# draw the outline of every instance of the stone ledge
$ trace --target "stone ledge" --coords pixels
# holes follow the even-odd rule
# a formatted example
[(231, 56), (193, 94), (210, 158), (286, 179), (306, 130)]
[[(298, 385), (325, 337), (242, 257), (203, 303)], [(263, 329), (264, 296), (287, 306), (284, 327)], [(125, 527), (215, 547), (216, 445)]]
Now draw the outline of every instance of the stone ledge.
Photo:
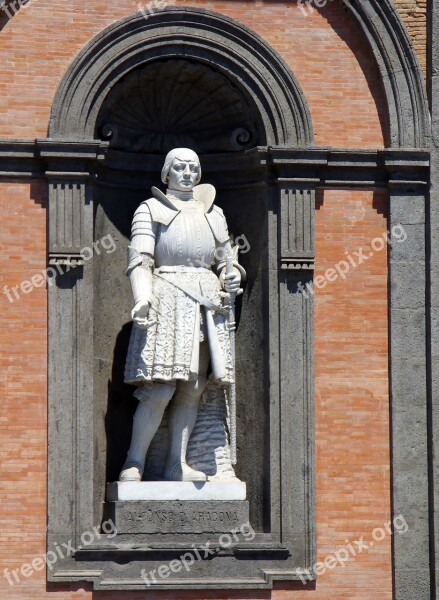
[(143, 482), (128, 481), (122, 482), (107, 483), (107, 501), (160, 501), (177, 500), (200, 501), (212, 500), (227, 501), (237, 500), (241, 501), (246, 499), (246, 484), (240, 481), (194, 482), (173, 482), (165, 481)]

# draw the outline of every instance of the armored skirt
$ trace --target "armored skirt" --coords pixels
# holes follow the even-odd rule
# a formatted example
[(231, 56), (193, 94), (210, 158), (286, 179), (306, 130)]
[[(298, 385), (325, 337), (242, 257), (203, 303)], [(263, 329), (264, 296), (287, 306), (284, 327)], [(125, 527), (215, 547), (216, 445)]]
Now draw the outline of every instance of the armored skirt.
[[(170, 224), (154, 221), (154, 205), (145, 203), (151, 210), (149, 236), (153, 238), (154, 246), (148, 254), (154, 254), (151, 303), (148, 315), (148, 329), (139, 328), (134, 322), (130, 339), (125, 369), (125, 383), (140, 385), (155, 381), (192, 380), (198, 377), (199, 348), (202, 341), (208, 342), (211, 361), (210, 379), (227, 384), (234, 381), (234, 368), (230, 344), (228, 316), (223, 307), (224, 296), (218, 276), (205, 264), (214, 263), (215, 250), (218, 244), (203, 210), (190, 202), (187, 209), (181, 208)], [(148, 235), (148, 228), (143, 225), (141, 235)], [(132, 235), (132, 246), (140, 240)], [(136, 215), (132, 225), (135, 234)], [(149, 218), (144, 209), (143, 220)]]
[(199, 345), (201, 341), (208, 341), (211, 358), (212, 378), (226, 383), (233, 381), (233, 367), (230, 347), (227, 315), (205, 308), (183, 291), (172, 284), (178, 274), (178, 282), (188, 289), (192, 289), (217, 305), (221, 305), (221, 288), (218, 278), (212, 271), (203, 268), (177, 267), (178, 272), (159, 272), (159, 276), (153, 274), (153, 299), (148, 317), (151, 325), (145, 330), (133, 325), (127, 357), (125, 372), (125, 382), (139, 384), (150, 381), (188, 380), (195, 379), (198, 374)]

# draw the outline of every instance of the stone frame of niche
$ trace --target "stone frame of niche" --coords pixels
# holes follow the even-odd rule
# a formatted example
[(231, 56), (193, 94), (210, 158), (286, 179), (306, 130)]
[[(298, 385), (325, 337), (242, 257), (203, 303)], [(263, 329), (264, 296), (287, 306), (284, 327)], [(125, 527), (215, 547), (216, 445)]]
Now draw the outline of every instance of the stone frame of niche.
[[(266, 402), (269, 418), (265, 431), (271, 453), (269, 484), (270, 530), (257, 534), (253, 541), (239, 544), (222, 555), (202, 562), (196, 570), (160, 580), (155, 588), (271, 587), (275, 579), (298, 579), (300, 575), (315, 577), (309, 570), (315, 559), (314, 510), (313, 353), (313, 300), (301, 294), (296, 284), (312, 282), (314, 255), (314, 183), (292, 175), (287, 168), (268, 166), (265, 147), (237, 159), (248, 172), (255, 171), (266, 188), (269, 248), (267, 278), (272, 294), (269, 312), (270, 395)], [(109, 160), (113, 169), (125, 170), (123, 153), (106, 148), (98, 139), (87, 146), (102, 157), (84, 161), (80, 169), (73, 158), (49, 169), (49, 265), (71, 267), (49, 291), (49, 475), (48, 548), (71, 541), (77, 552), (47, 573), (50, 581), (92, 580), (96, 589), (141, 589), (146, 587), (140, 576), (141, 567), (149, 571), (205, 542), (204, 537), (195, 534), (163, 540), (157, 535), (157, 544), (143, 544), (137, 539), (111, 538), (104, 535), (78, 550), (83, 532), (92, 532), (97, 525), (93, 507), (93, 267), (82, 260), (80, 250), (93, 244), (93, 169), (105, 170)], [(296, 80), (285, 63), (262, 39), (229, 18), (203, 10), (187, 9), (167, 9), (145, 20), (141, 13), (120, 21), (103, 32), (82, 51), (69, 70), (55, 100), (50, 129), (51, 140), (69, 139), (76, 150), (93, 138), (99, 110), (112, 87), (130, 70), (159, 58), (182, 56), (214, 67), (254, 99), (264, 130), (265, 143), (283, 148), (311, 146), (314, 137), (308, 108)], [(140, 171), (150, 158), (131, 155), (130, 169), (137, 159)], [(127, 563), (122, 571), (119, 566), (120, 560)]]
[[(390, 223), (402, 222), (414, 236), (418, 250), (391, 248), (390, 280), (403, 287), (407, 261), (425, 269), (425, 172), (429, 159), (411, 149), (428, 147), (428, 115), (419, 67), (405, 32), (389, 0), (346, 0), (345, 4), (368, 38), (383, 79), (389, 110), (389, 145), (408, 152), (376, 154), (346, 150), (337, 155), (312, 148), (313, 136), (309, 112), (297, 82), (282, 59), (260, 37), (230, 18), (202, 9), (168, 8), (146, 19), (140, 14), (127, 17), (98, 34), (80, 53), (66, 73), (54, 101), (48, 139), (36, 141), (39, 157), (44, 159), (49, 188), (49, 265), (64, 272), (49, 289), (49, 424), (48, 550), (65, 543), (77, 550), (48, 569), (48, 581), (91, 581), (95, 589), (146, 589), (139, 572), (148, 564), (147, 570), (181, 554), (183, 549), (133, 546), (101, 534), (81, 549), (83, 533), (96, 531), (93, 510), (93, 268), (82, 260), (80, 250), (93, 244), (93, 181), (97, 169), (108, 166), (123, 171), (128, 161), (124, 153), (111, 154), (105, 144), (94, 138), (96, 117), (109, 90), (130, 70), (158, 57), (183, 55), (215, 66), (254, 97), (265, 129), (266, 145), (252, 151), (253, 169), (265, 169), (270, 238), (269, 257), (270, 282), (275, 292), (269, 318), (272, 349), (269, 436), (272, 451), (271, 506), (271, 532), (214, 560), (224, 561), (215, 578), (205, 579), (210, 572), (206, 560), (188, 576), (162, 580), (155, 589), (272, 588), (275, 581), (314, 579), (315, 554), (313, 388), (313, 297), (304, 297), (297, 284), (312, 282), (314, 258), (314, 203), (316, 185), (341, 185), (364, 188), (366, 170), (371, 181), (390, 188)], [(398, 401), (409, 405), (408, 372), (418, 376), (426, 357), (417, 356), (412, 344), (425, 348), (425, 328), (418, 327), (426, 308), (408, 306), (392, 287), (390, 306), (392, 395), (397, 389)], [(394, 514), (412, 515), (425, 509), (425, 497), (413, 511), (410, 496), (421, 494), (420, 473), (414, 465), (412, 478), (401, 488), (401, 469), (394, 469), (402, 460), (408, 434), (397, 425), (398, 412), (393, 414)], [(414, 548), (426, 534), (423, 520), (418, 526), (416, 516), (407, 538), (395, 540), (395, 584), (407, 582), (404, 553), (411, 541)], [(426, 385), (419, 387), (416, 409), (425, 428)], [(409, 326), (410, 340), (403, 326)]]

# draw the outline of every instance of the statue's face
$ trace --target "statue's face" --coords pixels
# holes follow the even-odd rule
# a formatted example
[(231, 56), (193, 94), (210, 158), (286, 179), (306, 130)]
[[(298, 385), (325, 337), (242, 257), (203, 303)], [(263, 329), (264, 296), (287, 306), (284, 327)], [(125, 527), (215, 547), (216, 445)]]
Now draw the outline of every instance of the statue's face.
[(200, 164), (192, 152), (191, 155), (184, 156), (175, 158), (168, 175), (168, 188), (173, 190), (184, 191), (191, 191), (197, 182), (200, 170)]

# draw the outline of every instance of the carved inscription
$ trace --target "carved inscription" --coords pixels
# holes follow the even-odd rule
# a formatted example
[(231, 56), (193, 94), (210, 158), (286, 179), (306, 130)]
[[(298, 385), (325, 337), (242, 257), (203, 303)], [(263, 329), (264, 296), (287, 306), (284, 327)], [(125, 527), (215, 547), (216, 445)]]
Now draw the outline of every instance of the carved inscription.
[(213, 523), (218, 521), (224, 523), (229, 523), (231, 526), (239, 523), (238, 511), (192, 511), (194, 512), (182, 511), (179, 512), (163, 510), (159, 511), (148, 510), (144, 512), (130, 511), (127, 516), (127, 520), (134, 522), (143, 521), (149, 523), (159, 524), (166, 523), (180, 525), (190, 522), (203, 523)]
[(166, 501), (162, 502), (148, 501), (112, 501), (114, 521), (119, 533), (152, 533), (159, 532), (163, 533), (216, 532), (227, 532), (234, 528), (239, 527), (249, 520), (248, 501)]

